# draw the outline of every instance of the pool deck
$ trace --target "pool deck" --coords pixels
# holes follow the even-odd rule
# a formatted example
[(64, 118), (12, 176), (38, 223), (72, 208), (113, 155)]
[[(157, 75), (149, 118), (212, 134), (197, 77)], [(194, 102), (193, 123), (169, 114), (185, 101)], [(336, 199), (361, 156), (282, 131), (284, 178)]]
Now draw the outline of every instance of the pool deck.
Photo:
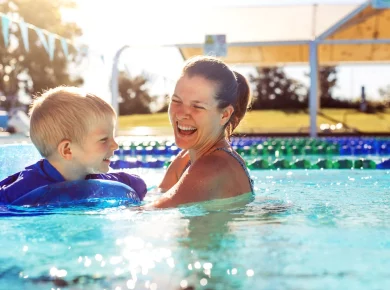
[(24, 134), (16, 133), (17, 134), (12, 134), (5, 132), (0, 132), (0, 144), (16, 144), (25, 143), (31, 143), (31, 141), (29, 137)]

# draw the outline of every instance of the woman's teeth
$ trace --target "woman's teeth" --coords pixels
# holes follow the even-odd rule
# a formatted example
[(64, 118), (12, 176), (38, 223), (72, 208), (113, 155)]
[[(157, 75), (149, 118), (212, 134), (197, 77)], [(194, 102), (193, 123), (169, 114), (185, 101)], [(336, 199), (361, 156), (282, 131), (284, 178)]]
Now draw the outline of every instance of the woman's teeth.
[(181, 130), (188, 131), (192, 131), (197, 129), (195, 128), (190, 126), (186, 126), (180, 125), (178, 123), (178, 128)]
[(181, 125), (177, 124), (179, 133), (182, 135), (189, 135), (187, 136), (194, 134), (197, 130), (196, 128), (191, 126)]

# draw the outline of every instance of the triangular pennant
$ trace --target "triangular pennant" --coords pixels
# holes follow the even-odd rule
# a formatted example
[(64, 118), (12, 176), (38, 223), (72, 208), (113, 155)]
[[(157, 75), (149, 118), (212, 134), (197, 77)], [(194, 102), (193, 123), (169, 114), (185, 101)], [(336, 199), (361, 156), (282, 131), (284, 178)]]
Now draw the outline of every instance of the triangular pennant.
[(62, 38), (60, 39), (62, 48), (66, 59), (67, 57), (68, 59), (68, 45), (66, 39)]
[(19, 25), (21, 32), (21, 34), (24, 45), (26, 51), (29, 52), (29, 45), (28, 32), (28, 28), (25, 22), (21, 21), (20, 23), (19, 21)]
[(48, 40), (49, 54), (50, 60), (53, 60), (54, 59), (55, 43), (55, 35), (51, 33), (49, 33), (48, 36)]
[(9, 25), (10, 19), (8, 17), (4, 16), (2, 16), (2, 30), (5, 46), (7, 49), (9, 42)]
[(45, 36), (43, 32), (40, 28), (34, 27), (34, 28), (41, 43), (45, 49), (48, 54), (49, 52), (49, 50), (47, 41)]
[(85, 45), (81, 45), (79, 48), (79, 50), (80, 54), (84, 57), (87, 57), (89, 54), (89, 48)]

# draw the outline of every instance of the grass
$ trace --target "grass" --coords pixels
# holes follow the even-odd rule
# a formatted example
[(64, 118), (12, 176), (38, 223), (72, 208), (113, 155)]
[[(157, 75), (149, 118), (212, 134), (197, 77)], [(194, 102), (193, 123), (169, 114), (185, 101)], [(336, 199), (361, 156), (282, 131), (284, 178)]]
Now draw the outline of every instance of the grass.
[[(301, 132), (305, 133), (309, 131), (310, 119), (308, 112), (305, 111), (291, 112), (275, 110), (265, 110), (263, 111), (254, 111), (248, 112), (244, 119), (236, 130), (237, 133), (296, 133)], [(351, 109), (322, 109), (317, 117), (317, 128), (322, 124), (336, 125), (338, 123), (344, 124), (343, 131), (351, 131), (355, 130), (362, 133), (390, 133), (390, 110), (380, 113), (370, 114), (364, 113)], [(160, 113), (156, 114), (123, 116), (119, 117), (119, 135), (170, 135), (172, 132), (167, 113)]]

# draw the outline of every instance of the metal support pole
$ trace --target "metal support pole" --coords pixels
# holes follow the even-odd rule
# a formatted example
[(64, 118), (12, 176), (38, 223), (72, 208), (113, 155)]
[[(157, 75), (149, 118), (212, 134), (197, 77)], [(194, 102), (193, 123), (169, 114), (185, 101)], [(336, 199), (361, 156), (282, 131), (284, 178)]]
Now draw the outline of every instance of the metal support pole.
[(309, 100), (310, 122), (310, 137), (317, 137), (317, 117), (318, 101), (319, 103), (318, 96), (318, 43), (315, 41), (311, 41), (309, 45), (310, 47), (310, 56), (309, 60), (310, 68), (310, 89)]
[(120, 49), (116, 53), (114, 58), (112, 70), (111, 85), (112, 101), (112, 105), (114, 109), (117, 114), (118, 117), (119, 115), (119, 102), (118, 104), (119, 92), (118, 81), (119, 73), (118, 64), (120, 56), (123, 51), (129, 47), (127, 44)]

